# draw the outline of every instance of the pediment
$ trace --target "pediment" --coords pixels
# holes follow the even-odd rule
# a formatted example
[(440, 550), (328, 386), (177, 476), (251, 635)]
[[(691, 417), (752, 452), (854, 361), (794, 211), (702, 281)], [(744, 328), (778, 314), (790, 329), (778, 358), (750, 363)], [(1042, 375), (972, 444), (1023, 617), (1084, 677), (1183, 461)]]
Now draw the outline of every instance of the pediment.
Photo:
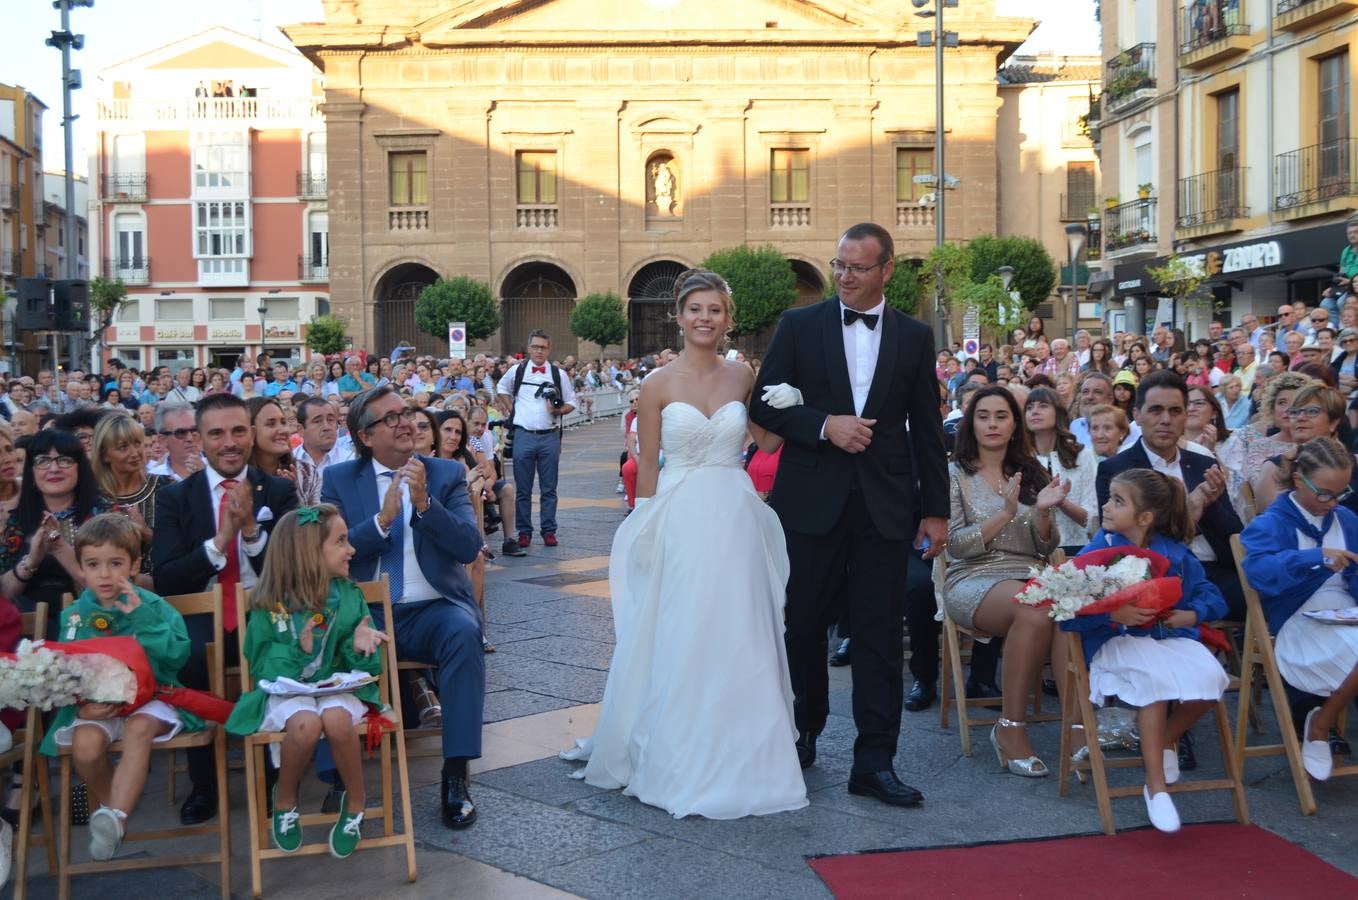
[(287, 68), (286, 64), (274, 58), (269, 58), (235, 44), (224, 41), (214, 41), (200, 47), (147, 66), (148, 69), (164, 69), (259, 68)]
[(707, 35), (735, 32), (766, 32), (774, 39), (779, 31), (823, 31), (834, 28), (879, 30), (890, 26), (888, 14), (860, 0), (741, 0), (735, 3), (701, 3), (690, 0), (462, 0), (446, 11), (412, 28), (424, 44), (464, 40), (468, 31), (559, 33), (564, 32), (649, 32), (672, 35), (692, 32)]

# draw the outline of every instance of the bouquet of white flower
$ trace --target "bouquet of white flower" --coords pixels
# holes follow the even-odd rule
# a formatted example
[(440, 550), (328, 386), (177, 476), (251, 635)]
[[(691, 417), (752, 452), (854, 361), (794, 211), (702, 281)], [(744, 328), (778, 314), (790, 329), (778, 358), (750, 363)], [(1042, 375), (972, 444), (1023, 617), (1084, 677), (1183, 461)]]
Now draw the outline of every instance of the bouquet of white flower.
[(0, 655), (0, 708), (22, 709), (32, 705), (46, 711), (81, 702), (128, 704), (134, 702), (138, 692), (138, 679), (126, 663), (104, 654), (65, 652), (71, 646), (24, 639), (14, 654)]
[(1050, 617), (1057, 621), (1067, 621), (1075, 616), (1108, 612), (1130, 603), (1160, 612), (1173, 607), (1182, 595), (1181, 579), (1164, 577), (1170, 562), (1158, 553), (1138, 547), (1115, 547), (1081, 554), (1057, 567), (1032, 568), (1029, 581), (1015, 599), (1017, 603), (1049, 609)]

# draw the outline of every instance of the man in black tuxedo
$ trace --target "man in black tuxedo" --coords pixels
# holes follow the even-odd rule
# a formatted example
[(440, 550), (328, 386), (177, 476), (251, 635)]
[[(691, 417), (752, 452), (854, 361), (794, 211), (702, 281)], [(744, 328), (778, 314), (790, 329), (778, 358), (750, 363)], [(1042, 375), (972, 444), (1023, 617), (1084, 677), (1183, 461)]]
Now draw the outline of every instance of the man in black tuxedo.
[[(785, 440), (770, 504), (783, 523), (791, 565), (786, 612), (786, 636), (800, 759), (804, 769), (815, 761), (815, 742), (828, 717), (827, 629), (847, 603), (853, 630), (853, 711), (857, 731), (849, 791), (900, 806), (919, 805), (923, 795), (897, 778), (893, 770), (902, 708), (902, 632), (909, 547), (928, 540), (928, 560), (945, 549), (949, 501), (932, 337), (927, 326), (886, 305), (882, 288), (894, 271), (894, 246), (888, 231), (874, 224), (859, 224), (844, 233), (832, 264), (839, 295), (820, 304), (784, 312), (763, 363), (751, 408), (752, 420)], [(800, 390), (803, 404), (776, 410), (760, 399), (764, 386), (787, 383)]]
[[(223, 590), (223, 621), (227, 634), (223, 651), (228, 665), (239, 658), (238, 624), (242, 624), (235, 603), (236, 586), (253, 587), (263, 566), (269, 536), (277, 520), (298, 505), (294, 483), (247, 466), (254, 445), (254, 433), (244, 401), (230, 394), (216, 394), (203, 399), (196, 410), (196, 421), (207, 466), (157, 494), (152, 551), (154, 589), (162, 595), (202, 592), (219, 583)], [(186, 751), (193, 788), (180, 810), (184, 824), (198, 824), (216, 815), (217, 803), (214, 756), (211, 746)], [(185, 619), (193, 650), (179, 677), (188, 688), (208, 689), (209, 683), (204, 647), (211, 639), (211, 624), (200, 615)]]

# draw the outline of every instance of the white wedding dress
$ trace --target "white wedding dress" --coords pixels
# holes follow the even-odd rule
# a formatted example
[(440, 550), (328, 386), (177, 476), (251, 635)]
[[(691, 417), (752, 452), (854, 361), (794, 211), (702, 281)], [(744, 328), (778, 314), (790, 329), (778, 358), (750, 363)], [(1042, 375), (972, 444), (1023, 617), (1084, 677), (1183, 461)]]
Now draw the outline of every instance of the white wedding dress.
[(740, 463), (747, 416), (743, 402), (731, 401), (708, 418), (690, 403), (672, 402), (661, 410), (664, 462), (655, 496), (627, 518), (615, 533), (609, 570), (616, 643), (596, 732), (562, 757), (589, 762), (576, 776), (597, 787), (617, 789), (679, 817), (693, 815), (722, 820), (806, 807), (806, 789), (796, 754), (791, 692), (784, 642), (783, 611), (789, 564), (780, 520), (759, 498)]

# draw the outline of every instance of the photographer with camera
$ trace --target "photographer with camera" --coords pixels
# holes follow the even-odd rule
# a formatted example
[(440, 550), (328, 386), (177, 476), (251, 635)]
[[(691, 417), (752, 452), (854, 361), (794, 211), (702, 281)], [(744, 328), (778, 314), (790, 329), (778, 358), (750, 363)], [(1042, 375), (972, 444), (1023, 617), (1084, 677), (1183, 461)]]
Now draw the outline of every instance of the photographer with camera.
[(531, 543), (532, 524), (531, 511), (534, 477), (540, 478), (541, 532), (545, 546), (557, 546), (556, 530), (557, 481), (562, 438), (561, 417), (574, 410), (575, 394), (570, 381), (561, 368), (547, 361), (552, 342), (543, 330), (534, 330), (528, 337), (528, 359), (511, 367), (498, 383), (497, 394), (509, 398), (510, 407), (504, 455), (512, 458), (516, 495), (515, 507), (519, 546), (526, 549)]

